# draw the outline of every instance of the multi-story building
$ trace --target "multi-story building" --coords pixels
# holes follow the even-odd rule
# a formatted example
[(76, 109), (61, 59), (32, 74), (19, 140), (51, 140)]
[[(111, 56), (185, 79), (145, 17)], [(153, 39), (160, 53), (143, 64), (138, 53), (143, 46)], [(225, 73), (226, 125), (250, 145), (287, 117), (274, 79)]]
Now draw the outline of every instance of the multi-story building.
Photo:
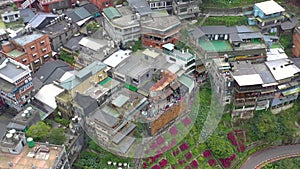
[(2, 21), (6, 23), (13, 22), (19, 20), (20, 16), (20, 11), (12, 11), (8, 12), (6, 11), (5, 13), (1, 14)]
[(279, 29), (279, 27), (284, 20), (285, 18), (285, 9), (276, 2), (272, 0), (268, 0), (270, 1), (259, 2), (261, 3), (256, 3), (253, 8), (253, 14), (254, 16), (256, 21), (256, 25), (263, 31), (261, 32), (271, 32), (269, 33), (277, 32)]
[(168, 11), (172, 10), (172, 4), (173, 0), (147, 0), (148, 3), (151, 9), (156, 10), (168, 10)]
[(45, 34), (48, 34), (50, 41), (51, 46), (53, 51), (58, 51), (59, 48), (69, 40), (72, 36), (78, 32), (78, 28), (77, 24), (73, 24), (72, 20), (67, 18), (64, 14), (63, 14), (52, 20), (49, 25), (44, 28), (41, 29), (41, 32)]
[(25, 133), (16, 131), (12, 129), (7, 132), (3, 137), (0, 144), (0, 158), (4, 160), (0, 164), (0, 168), (59, 168), (70, 169), (71, 167), (69, 163), (68, 156), (64, 145), (56, 145), (41, 143), (34, 142), (31, 138), (27, 138), (28, 145), (26, 145), (26, 140)]
[(19, 62), (25, 65), (28, 65), (30, 69), (34, 72), (38, 70), (40, 66), (50, 58), (52, 54), (49, 37), (47, 34), (38, 33), (36, 32), (32, 32), (34, 33), (29, 33), (11, 40), (10, 41), (3, 44), (2, 45), (2, 49), (1, 54), (8, 58), (10, 58)]
[(202, 0), (173, 0), (173, 13), (178, 16), (180, 20), (185, 19), (191, 18), (195, 18), (200, 12), (200, 4), (202, 4)]
[(293, 49), (293, 55), (296, 57), (300, 57), (300, 24), (298, 24), (295, 28), (293, 34), (293, 46), (294, 44), (292, 51)]
[(231, 103), (232, 89), (232, 82), (233, 80), (230, 72), (231, 70), (231, 66), (228, 60), (228, 56), (227, 58), (216, 58), (212, 60), (212, 62), (211, 66), (209, 70), (212, 77), (211, 82), (212, 80), (212, 88), (215, 89), (215, 90), (219, 96), (219, 103), (223, 105)]
[(249, 26), (242, 25), (240, 26), (229, 26), (231, 27), (223, 26), (204, 26), (197, 28), (190, 34), (192, 37), (192, 43), (196, 46), (198, 46), (201, 51), (203, 51), (206, 58), (211, 58), (211, 57), (227, 55), (232, 59), (237, 60), (250, 60), (253, 62), (263, 62), (266, 58), (266, 49), (267, 47), (264, 41), (263, 35), (258, 28), (254, 28)]
[(102, 13), (104, 17), (103, 26), (105, 30), (112, 39), (117, 42), (125, 43), (129, 41), (138, 40), (140, 37), (141, 28), (140, 19), (141, 19), (139, 15), (133, 14), (129, 6), (123, 6), (122, 7), (116, 8), (113, 7), (105, 8)]
[(101, 12), (104, 8), (113, 7), (114, 5), (114, 0), (89, 0), (89, 2), (90, 2), (97, 6), (100, 10)]
[(187, 50), (182, 49), (182, 51), (177, 50), (173, 47), (176, 45), (169, 43), (162, 46), (163, 48), (163, 52), (166, 57), (168, 62), (173, 63), (180, 66), (187, 74), (192, 73), (195, 69), (195, 63), (196, 55), (191, 53)]
[(30, 98), (30, 94), (33, 88), (31, 74), (31, 72), (28, 67), (12, 59), (8, 58), (1, 60), (0, 69), (0, 83), (1, 83), (0, 87), (1, 97), (7, 105), (11, 106), (17, 110), (21, 110), (24, 104), (28, 103), (27, 102)]
[(13, 1), (19, 9), (20, 8), (24, 9), (28, 7), (32, 8), (36, 8), (37, 9), (48, 13), (54, 10), (57, 10), (64, 9), (68, 8), (72, 6), (72, 3), (76, 3), (74, 1), (66, 0), (13, 0)]
[(73, 116), (72, 103), (72, 102), (75, 97), (77, 93), (82, 94), (86, 91), (92, 87), (97, 86), (98, 83), (107, 78), (107, 66), (101, 62), (97, 61), (96, 61), (81, 70), (76, 73), (76, 74), (65, 80), (60, 82), (59, 85), (66, 91), (56, 96), (56, 100), (57, 106), (59, 110), (62, 114), (65, 117), (69, 118)]
[(175, 16), (167, 16), (163, 17), (155, 17), (151, 20), (148, 22), (142, 24), (142, 41), (143, 45), (158, 48), (162, 48), (163, 44), (171, 43), (175, 44), (179, 39), (180, 23), (179, 19)]
[(299, 84), (296, 80), (300, 77), (299, 76), (300, 69), (296, 66), (292, 60), (288, 59), (278, 59), (280, 60), (276, 60), (265, 62), (265, 63), (271, 73), (278, 84), (276, 87), (276, 90), (274, 98), (272, 99), (271, 106), (270, 106), (274, 112), (281, 111), (279, 110), (284, 110), (292, 106), (294, 102), (298, 97), (298, 94), (300, 90)]

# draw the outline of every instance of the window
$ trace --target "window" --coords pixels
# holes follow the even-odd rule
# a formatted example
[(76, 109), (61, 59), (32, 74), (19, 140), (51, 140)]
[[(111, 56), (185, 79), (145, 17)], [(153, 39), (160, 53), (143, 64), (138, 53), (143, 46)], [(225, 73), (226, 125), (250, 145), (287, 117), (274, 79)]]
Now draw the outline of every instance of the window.
[(6, 16), (4, 16), (4, 20), (8, 20), (8, 17)]
[(33, 44), (30, 48), (33, 50), (35, 47)]
[(45, 59), (49, 57), (48, 53), (47, 55), (44, 55), (44, 57)]
[(39, 59), (37, 60), (35, 60), (34, 63), (37, 64), (39, 63)]
[(43, 47), (42, 52), (44, 52), (48, 49), (44, 48)]
[(37, 53), (32, 54), (33, 57), (36, 57), (37, 55)]
[(44, 39), (43, 41), (40, 41), (40, 44), (44, 44), (45, 43)]
[(176, 59), (171, 57), (169, 57), (170, 61), (176, 62)]

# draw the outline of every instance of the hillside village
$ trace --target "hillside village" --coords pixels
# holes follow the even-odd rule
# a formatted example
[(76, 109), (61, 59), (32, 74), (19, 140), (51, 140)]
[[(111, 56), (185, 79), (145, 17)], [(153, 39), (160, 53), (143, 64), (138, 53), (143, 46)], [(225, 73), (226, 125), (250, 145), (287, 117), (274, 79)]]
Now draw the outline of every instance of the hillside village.
[[(242, 164), (249, 152), (267, 145), (300, 144), (299, 120), (300, 64), (300, 31), (299, 14), (282, 1), (278, 2), (272, 0), (249, 3), (243, 7), (229, 8), (208, 7), (210, 1), (182, 0), (130, 0), (124, 1), (102, 0), (77, 1), (57, 0), (2, 0), (0, 4), (1, 17), (0, 28), (0, 162), (0, 168), (149, 168), (153, 169), (168, 168), (232, 168)], [(283, 128), (282, 133), (266, 138), (267, 132), (249, 134), (257, 126), (252, 122), (262, 117)], [(268, 132), (275, 132), (279, 127), (270, 125)], [(285, 112), (292, 112), (285, 117), (290, 119), (286, 121), (280, 119)], [(299, 10), (300, 6), (296, 1), (292, 6)], [(205, 138), (209, 141), (205, 143), (198, 141)], [(221, 154), (217, 152), (226, 151), (226, 147), (231, 150)], [(223, 17), (224, 23), (216, 20)], [(107, 158), (102, 157), (98, 154), (106, 154)], [(220, 122), (220, 125), (208, 121)], [(226, 134), (226, 143), (222, 142)], [(223, 150), (214, 150), (215, 146)], [(216, 132), (210, 130), (215, 127)]]

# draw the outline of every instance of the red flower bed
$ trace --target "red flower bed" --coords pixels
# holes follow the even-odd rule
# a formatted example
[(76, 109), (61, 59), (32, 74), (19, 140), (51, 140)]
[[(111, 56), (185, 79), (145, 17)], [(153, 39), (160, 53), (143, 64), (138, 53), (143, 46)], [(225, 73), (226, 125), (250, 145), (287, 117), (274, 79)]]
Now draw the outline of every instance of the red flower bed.
[(199, 164), (197, 160), (193, 160), (191, 163), (192, 168), (198, 168), (199, 166)]
[(161, 167), (165, 167), (167, 165), (168, 161), (166, 159), (162, 159), (159, 163), (160, 168)]
[(184, 160), (180, 160), (178, 161), (180, 165), (182, 165), (187, 162)]
[(185, 126), (189, 125), (192, 121), (189, 117), (187, 117), (181, 121), (183, 122)]
[(189, 145), (185, 142), (183, 143), (179, 146), (179, 147), (181, 151), (183, 151), (190, 148)]
[(171, 147), (177, 144), (177, 141), (174, 139), (172, 139), (171, 143)]
[(214, 159), (210, 159), (208, 162), (210, 166), (215, 166), (216, 165), (216, 161)]
[(173, 150), (173, 155), (174, 157), (177, 156), (180, 152), (177, 148), (174, 152)]
[(185, 155), (186, 160), (190, 160), (192, 158), (193, 154), (190, 152), (186, 154)]
[(234, 153), (233, 155), (227, 158), (223, 159), (224, 158), (219, 159), (224, 167), (227, 168), (229, 168), (231, 164), (231, 163), (236, 157), (236, 156)]
[(153, 150), (155, 149), (159, 146), (155, 143), (154, 143), (149, 147)]
[(144, 162), (143, 165), (143, 169), (146, 169), (148, 166), (146, 162)]
[(170, 129), (170, 131), (169, 131), (172, 136), (177, 135), (178, 134), (178, 130), (177, 130), (176, 126), (172, 126)]
[(236, 146), (239, 152), (244, 152), (246, 148), (244, 144), (245, 140), (244, 139), (243, 131), (241, 130), (235, 130), (235, 135), (237, 136), (239, 143), (238, 145), (238, 143), (232, 132), (230, 132), (227, 134), (228, 138), (231, 142), (232, 144)]
[(203, 156), (206, 158), (211, 156), (211, 151), (210, 150), (206, 150), (203, 152)]
[(150, 169), (161, 169), (161, 167), (157, 165), (155, 165)]
[(159, 136), (156, 140), (157, 145), (160, 145), (165, 142), (165, 138), (164, 138), (161, 136)]

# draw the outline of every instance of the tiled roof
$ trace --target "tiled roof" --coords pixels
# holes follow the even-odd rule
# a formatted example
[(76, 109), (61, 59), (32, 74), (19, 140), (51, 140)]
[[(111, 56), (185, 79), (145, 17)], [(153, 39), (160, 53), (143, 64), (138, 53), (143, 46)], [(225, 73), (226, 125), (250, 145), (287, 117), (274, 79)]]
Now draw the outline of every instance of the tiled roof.
[(112, 19), (116, 18), (121, 17), (121, 15), (119, 11), (115, 8), (114, 7), (111, 7), (103, 9), (104, 14), (110, 19)]

